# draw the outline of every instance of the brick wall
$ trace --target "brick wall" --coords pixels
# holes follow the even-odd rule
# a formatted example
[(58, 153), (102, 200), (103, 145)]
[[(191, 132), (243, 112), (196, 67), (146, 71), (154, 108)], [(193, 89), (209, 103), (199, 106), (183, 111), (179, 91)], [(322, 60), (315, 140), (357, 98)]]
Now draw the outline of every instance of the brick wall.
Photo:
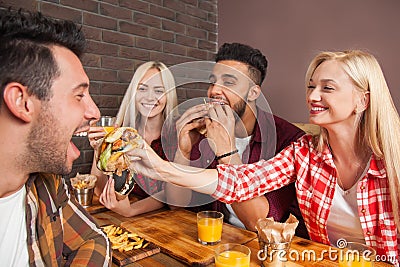
[[(116, 114), (125, 91), (136, 67), (145, 61), (154, 60), (159, 60), (170, 66), (184, 62), (202, 60), (213, 60), (217, 47), (217, 0), (82, 0), (0, 0), (0, 8), (10, 7), (42, 12), (46, 16), (71, 20), (82, 26), (88, 41), (87, 53), (83, 58), (83, 64), (91, 81), (91, 93), (94, 100), (99, 107), (103, 115), (112, 115)], [(81, 150), (81, 157), (75, 162), (73, 171), (70, 176), (74, 176), (76, 172), (86, 173), (90, 171), (93, 152), (86, 138), (80, 137), (74, 137), (74, 141)], [(178, 88), (178, 96), (180, 101), (205, 94), (205, 87), (193, 85)]]

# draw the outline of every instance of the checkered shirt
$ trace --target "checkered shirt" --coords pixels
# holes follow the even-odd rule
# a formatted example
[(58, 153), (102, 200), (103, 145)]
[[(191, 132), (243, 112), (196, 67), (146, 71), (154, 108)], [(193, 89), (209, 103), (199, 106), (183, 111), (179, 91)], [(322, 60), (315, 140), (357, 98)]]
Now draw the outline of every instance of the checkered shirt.
[(32, 174), (26, 185), (27, 189), (27, 199), (26, 204), (28, 240), (29, 266), (111, 266), (111, 247), (108, 239), (89, 214), (76, 201), (71, 199), (66, 185), (63, 179), (59, 176), (47, 174)]
[[(336, 186), (338, 173), (334, 164), (332, 155), (327, 146), (323, 152), (318, 152), (313, 145), (312, 136), (305, 135), (282, 151), (273, 158), (267, 161), (263, 160), (253, 164), (235, 165), (218, 165), (219, 178), (218, 185), (212, 196), (226, 203), (247, 200), (264, 194), (269, 191), (275, 190), (295, 181), (298, 202), (306, 225), (312, 240), (326, 244), (330, 244), (327, 231), (327, 222)], [(357, 184), (357, 201), (360, 220), (366, 243), (376, 249), (378, 254), (388, 256), (393, 260), (397, 260), (396, 266), (399, 266), (400, 236), (396, 229), (389, 191), (389, 186), (383, 161), (372, 156), (368, 171)]]

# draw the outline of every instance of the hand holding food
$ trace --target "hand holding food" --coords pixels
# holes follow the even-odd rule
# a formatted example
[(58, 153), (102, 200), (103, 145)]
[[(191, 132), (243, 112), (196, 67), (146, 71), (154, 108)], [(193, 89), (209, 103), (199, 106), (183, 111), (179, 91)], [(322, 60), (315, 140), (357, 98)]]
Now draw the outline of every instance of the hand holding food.
[(98, 152), (97, 168), (106, 174), (112, 176), (115, 180), (115, 191), (119, 200), (124, 198), (133, 188), (135, 182), (133, 178), (136, 171), (129, 168), (130, 160), (126, 153), (134, 148), (143, 146), (143, 139), (138, 133), (136, 129), (128, 127), (121, 127), (115, 129), (105, 136)]

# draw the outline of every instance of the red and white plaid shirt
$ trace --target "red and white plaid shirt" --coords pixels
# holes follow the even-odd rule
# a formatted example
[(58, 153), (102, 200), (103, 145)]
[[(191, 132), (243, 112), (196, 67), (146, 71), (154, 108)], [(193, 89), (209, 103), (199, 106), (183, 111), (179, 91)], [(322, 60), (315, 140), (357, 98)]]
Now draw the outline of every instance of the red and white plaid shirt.
[[(273, 158), (267, 161), (263, 160), (253, 164), (237, 165), (221, 165), (217, 167), (219, 175), (218, 187), (212, 196), (226, 203), (247, 200), (264, 194), (268, 192), (282, 187), (295, 181), (297, 196), (300, 208), (311, 239), (326, 244), (330, 244), (327, 231), (327, 222), (337, 182), (337, 172), (332, 155), (327, 147), (323, 152), (318, 152), (314, 147), (311, 135), (305, 135), (282, 151)], [(366, 243), (376, 249), (379, 255), (390, 256), (391, 262), (396, 258), (398, 267), (400, 244), (400, 236), (395, 225), (389, 190), (389, 186), (383, 161), (376, 159), (373, 155), (367, 173), (357, 184), (357, 200), (361, 225), (363, 230)]]

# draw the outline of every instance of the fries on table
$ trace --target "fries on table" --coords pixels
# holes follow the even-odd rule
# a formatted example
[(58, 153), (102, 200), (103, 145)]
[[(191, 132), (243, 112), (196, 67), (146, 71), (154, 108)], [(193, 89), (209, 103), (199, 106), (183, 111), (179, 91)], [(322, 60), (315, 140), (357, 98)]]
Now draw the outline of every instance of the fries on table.
[(108, 226), (103, 226), (102, 229), (107, 235), (112, 245), (112, 249), (117, 249), (121, 252), (125, 251), (129, 251), (133, 249), (138, 249), (147, 247), (149, 243), (144, 240), (145, 239), (140, 237), (135, 233), (131, 233), (127, 231), (126, 231), (118, 226), (112, 225), (106, 225)]

